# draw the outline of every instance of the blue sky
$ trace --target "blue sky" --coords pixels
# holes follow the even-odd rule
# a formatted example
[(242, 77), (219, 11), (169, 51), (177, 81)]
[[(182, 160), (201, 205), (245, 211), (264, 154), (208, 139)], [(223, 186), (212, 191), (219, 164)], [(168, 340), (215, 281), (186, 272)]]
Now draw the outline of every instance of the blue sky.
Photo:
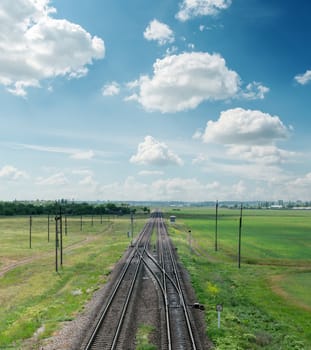
[(311, 8), (309, 1), (243, 0), (104, 0), (14, 0), (1, 0), (0, 7), (0, 100), (1, 105), (0, 152), (0, 200), (44, 199), (107, 200), (180, 200), (190, 201), (219, 200), (311, 200), (310, 131), (311, 52), (308, 43), (311, 33), (309, 15)]

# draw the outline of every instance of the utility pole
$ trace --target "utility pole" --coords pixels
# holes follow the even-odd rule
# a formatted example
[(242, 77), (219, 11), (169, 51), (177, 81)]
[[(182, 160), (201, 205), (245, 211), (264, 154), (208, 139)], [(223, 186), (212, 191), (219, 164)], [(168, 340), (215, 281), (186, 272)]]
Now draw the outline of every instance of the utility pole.
[(32, 246), (32, 216), (30, 216), (29, 219), (29, 247), (31, 250)]
[(216, 202), (216, 206), (215, 221), (215, 251), (218, 251), (218, 199)]
[(63, 240), (62, 219), (62, 212), (61, 205), (59, 210), (60, 224), (60, 264), (62, 267), (63, 263)]
[(65, 235), (67, 236), (68, 231), (67, 220), (67, 215), (65, 215)]
[(47, 226), (48, 230), (48, 243), (50, 240), (50, 216), (48, 213), (48, 228)]
[(58, 271), (58, 248), (60, 248), (60, 264), (62, 267), (63, 261), (63, 253), (62, 226), (62, 215), (61, 206), (60, 208), (58, 217), (56, 214), (55, 219), (55, 268), (57, 273)]
[(57, 216), (55, 216), (55, 269), (57, 273), (58, 271), (58, 244), (59, 246), (58, 237), (58, 223), (59, 217)]
[(133, 229), (134, 231), (133, 224), (134, 219), (133, 216), (133, 212), (131, 212), (131, 243), (133, 239)]
[(240, 212), (239, 227), (239, 231), (238, 248), (238, 268), (240, 268), (241, 264), (241, 239), (242, 223), (242, 214), (243, 206), (241, 202)]

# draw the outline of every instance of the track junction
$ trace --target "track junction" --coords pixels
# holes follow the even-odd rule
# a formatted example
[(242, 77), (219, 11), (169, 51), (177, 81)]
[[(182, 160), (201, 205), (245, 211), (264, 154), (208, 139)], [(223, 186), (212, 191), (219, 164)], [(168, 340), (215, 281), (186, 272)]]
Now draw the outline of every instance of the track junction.
[(167, 229), (161, 212), (155, 211), (151, 216), (131, 248), (111, 287), (102, 307), (81, 346), (82, 350), (111, 349), (123, 350), (136, 348), (135, 336), (140, 325), (147, 324), (152, 326), (151, 342), (159, 349), (166, 350), (201, 350), (209, 348), (205, 335), (201, 312), (194, 300), (194, 296), (190, 283), (178, 262), (176, 252), (168, 235)]

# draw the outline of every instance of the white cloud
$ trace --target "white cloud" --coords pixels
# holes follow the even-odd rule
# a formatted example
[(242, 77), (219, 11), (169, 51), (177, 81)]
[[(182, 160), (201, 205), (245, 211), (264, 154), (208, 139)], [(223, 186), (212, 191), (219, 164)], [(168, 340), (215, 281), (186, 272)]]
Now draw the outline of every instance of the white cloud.
[(198, 195), (200, 193), (204, 192), (204, 186), (197, 179), (193, 178), (188, 179), (178, 178), (172, 178), (168, 179), (163, 179), (155, 181), (152, 185), (152, 189), (162, 198), (165, 200), (171, 200), (172, 198), (176, 198), (176, 200), (181, 200), (183, 197), (187, 200), (194, 197), (194, 194)]
[(233, 144), (252, 145), (262, 145), (273, 144), (280, 139), (286, 139), (289, 134), (289, 129), (282, 122), (278, 116), (272, 116), (268, 113), (264, 113), (258, 110), (247, 110), (240, 108), (236, 108), (221, 112), (219, 119), (216, 121), (208, 121), (203, 137), (203, 141), (207, 143)]
[(173, 32), (168, 25), (165, 24), (158, 21), (158, 20), (155, 19), (150, 22), (145, 31), (144, 34), (145, 39), (146, 39), (150, 41), (152, 40), (156, 41), (161, 45), (174, 42), (174, 34)]
[(21, 178), (26, 178), (28, 177), (26, 172), (19, 170), (13, 166), (9, 165), (6, 165), (1, 168), (0, 169), (0, 178), (2, 178), (12, 180), (17, 180)]
[(311, 70), (307, 70), (304, 74), (296, 75), (294, 78), (299, 84), (304, 85), (310, 82), (311, 80)]
[(62, 147), (46, 146), (27, 144), (17, 144), (16, 147), (24, 149), (28, 149), (42, 152), (55, 153), (65, 154), (69, 155), (71, 159), (82, 160), (92, 159), (95, 155), (95, 154), (93, 150), (86, 150), (88, 151), (72, 148)]
[(116, 182), (109, 184), (103, 185), (98, 187), (98, 194), (100, 194), (102, 198), (109, 200), (130, 200), (131, 198), (135, 198), (135, 200), (154, 200), (151, 194), (149, 198), (150, 190), (150, 185), (138, 182), (132, 177), (127, 177), (124, 182)]
[(291, 159), (295, 159), (297, 157), (297, 153), (283, 150), (273, 145), (230, 145), (227, 154), (235, 158), (236, 159), (245, 160), (249, 162), (258, 162), (268, 164), (281, 164), (287, 162)]
[(57, 173), (45, 178), (41, 177), (38, 177), (36, 181), (37, 186), (38, 185), (45, 186), (52, 186), (65, 185), (69, 184), (69, 181), (63, 172), (58, 172), (60, 173)]
[(71, 157), (72, 159), (81, 160), (88, 160), (93, 158), (95, 154), (94, 153), (92, 150), (87, 150), (89, 151), (78, 151), (72, 154)]
[(93, 176), (93, 171), (92, 171), (89, 169), (77, 169), (79, 170), (74, 170), (73, 169), (72, 174), (76, 175), (85, 176)]
[(229, 176), (233, 179), (244, 179), (248, 180), (253, 184), (256, 182), (260, 182), (265, 184), (265, 186), (268, 184), (278, 184), (283, 182), (287, 182), (291, 177), (278, 166), (273, 165), (275, 164), (266, 164), (262, 162), (237, 163), (232, 161), (230, 162), (221, 164), (220, 162), (216, 163), (211, 163), (205, 168), (206, 173), (213, 174), (220, 174), (225, 177)]
[(247, 85), (245, 90), (243, 91), (241, 91), (241, 97), (249, 100), (262, 99), (264, 99), (266, 93), (267, 93), (271, 90), (267, 87), (258, 82), (252, 82)]
[(102, 89), (102, 95), (105, 96), (114, 96), (119, 94), (120, 92), (120, 87), (118, 83), (116, 82), (111, 82), (111, 83), (104, 85), (104, 87)]
[(98, 187), (98, 193), (103, 198), (110, 200), (130, 200), (134, 198), (137, 200), (154, 200), (152, 201), (163, 200), (199, 201), (214, 200), (237, 200), (241, 201), (248, 200), (259, 200), (276, 199), (285, 198), (281, 194), (292, 193), (287, 191), (289, 185), (288, 178), (282, 177), (277, 179), (279, 174), (275, 174), (276, 180), (270, 184), (266, 181), (266, 186), (262, 186), (262, 180), (255, 183), (245, 178), (234, 180), (230, 183), (223, 183), (220, 181), (212, 181), (204, 183), (195, 178), (184, 178), (176, 177), (157, 180), (149, 184), (140, 182), (132, 177), (128, 177), (122, 182), (117, 182), (110, 184), (103, 185)]
[(309, 189), (311, 184), (311, 172), (308, 173), (301, 177), (297, 177), (296, 179), (292, 180), (290, 184), (296, 189), (298, 188), (296, 187), (302, 188)]
[(206, 200), (206, 198), (210, 198), (210, 194), (206, 185), (202, 184), (195, 178), (186, 179), (180, 178), (173, 178), (157, 180), (149, 184), (139, 182), (132, 177), (127, 177), (124, 182), (118, 182), (108, 185), (100, 186), (100, 192), (103, 198), (106, 198), (111, 200), (115, 199), (124, 200), (129, 200), (134, 197), (137, 200), (188, 200), (193, 201)]
[(138, 145), (137, 154), (132, 156), (130, 159), (130, 162), (140, 164), (150, 164), (162, 166), (171, 165), (183, 165), (183, 162), (180, 157), (171, 151), (166, 144), (157, 140), (151, 136), (146, 136), (143, 142)]
[(143, 176), (160, 176), (164, 174), (164, 172), (163, 171), (151, 170), (143, 170), (138, 173), (138, 175)]
[(97, 186), (98, 184), (94, 179), (92, 175), (89, 175), (85, 177), (79, 181), (79, 185), (90, 186)]
[(200, 52), (191, 52), (168, 56), (162, 59), (157, 59), (153, 66), (154, 72), (154, 76), (151, 78), (147, 76), (142, 76), (139, 81), (135, 81), (135, 85), (139, 84), (139, 93), (131, 96), (131, 99), (136, 99), (147, 110), (151, 111), (158, 110), (164, 113), (181, 111), (195, 108), (202, 102), (206, 100), (224, 100), (236, 96), (239, 91), (240, 79), (237, 73), (227, 68), (225, 60), (219, 55)]
[(21, 96), (26, 96), (28, 87), (39, 87), (42, 80), (63, 76), (70, 78), (78, 78), (87, 74), (87, 65), (92, 63), (93, 59), (99, 59), (104, 57), (105, 49), (103, 40), (95, 36), (93, 37), (79, 25), (63, 19), (52, 18), (51, 14), (57, 11), (49, 5), (50, 0), (6, 0), (1, 0), (0, 5), (0, 82), (12, 93)]
[(180, 11), (176, 14), (176, 18), (182, 21), (186, 21), (194, 17), (201, 16), (213, 16), (217, 15), (221, 11), (227, 9), (231, 4), (232, 0), (184, 0), (180, 5)]
[(204, 163), (209, 160), (209, 158), (206, 154), (200, 153), (192, 160), (192, 164), (199, 164)]
[(195, 140), (201, 139), (203, 134), (203, 131), (201, 129), (197, 129), (193, 135), (192, 138)]

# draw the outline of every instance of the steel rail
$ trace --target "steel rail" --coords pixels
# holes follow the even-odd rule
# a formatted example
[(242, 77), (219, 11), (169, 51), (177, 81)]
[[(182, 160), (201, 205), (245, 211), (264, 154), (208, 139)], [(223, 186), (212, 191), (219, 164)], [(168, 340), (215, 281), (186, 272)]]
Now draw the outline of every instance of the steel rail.
[(163, 287), (165, 294), (164, 293), (165, 301), (165, 309), (166, 325), (168, 348), (170, 350), (172, 349), (172, 343), (171, 330), (170, 323), (169, 306), (167, 288), (166, 276), (167, 276), (165, 269), (165, 265), (163, 253), (163, 243), (159, 236), (160, 236), (161, 232), (160, 231), (160, 221), (158, 218), (157, 223), (157, 234), (159, 249), (160, 258), (162, 267), (161, 272), (162, 270), (162, 279)]
[(84, 349), (86, 350), (90, 350), (94, 342), (98, 332), (110, 308), (124, 278), (132, 262), (136, 255), (139, 244), (142, 240), (145, 234), (149, 230), (151, 225), (151, 233), (153, 228), (153, 222), (149, 221), (144, 227), (138, 238), (136, 243), (135, 248), (128, 257), (127, 262), (124, 266), (118, 279), (115, 285), (104, 309), (101, 314), (101, 315), (94, 328)]
[[(168, 243), (167, 245), (169, 254), (173, 268), (173, 272), (175, 276), (177, 287), (178, 285), (178, 293), (180, 298), (183, 311), (185, 318), (190, 339), (191, 343), (192, 349), (195, 350), (197, 349), (196, 342), (193, 334), (193, 330), (191, 324), (189, 314), (186, 303), (185, 302), (184, 294), (180, 283), (180, 279), (178, 274), (176, 260), (174, 256), (173, 256), (171, 244), (170, 240), (168, 239)], [(163, 221), (163, 219), (161, 216), (161, 223), (160, 225), (168, 238), (167, 229)]]
[(142, 250), (143, 250), (142, 255), (139, 251), (139, 248), (137, 244), (135, 248), (135, 249), (138, 256), (139, 256), (139, 260), (137, 264), (133, 278), (126, 298), (123, 307), (122, 312), (120, 316), (118, 324), (113, 340), (111, 347), (111, 350), (113, 350), (116, 348), (118, 340), (124, 320), (126, 312), (128, 308), (132, 294), (133, 294), (134, 287), (137, 281), (138, 274), (140, 267), (141, 269), (142, 259), (143, 255), (147, 248), (150, 242), (151, 236), (153, 229), (153, 224), (150, 230), (143, 232), (150, 235), (147, 238)]

